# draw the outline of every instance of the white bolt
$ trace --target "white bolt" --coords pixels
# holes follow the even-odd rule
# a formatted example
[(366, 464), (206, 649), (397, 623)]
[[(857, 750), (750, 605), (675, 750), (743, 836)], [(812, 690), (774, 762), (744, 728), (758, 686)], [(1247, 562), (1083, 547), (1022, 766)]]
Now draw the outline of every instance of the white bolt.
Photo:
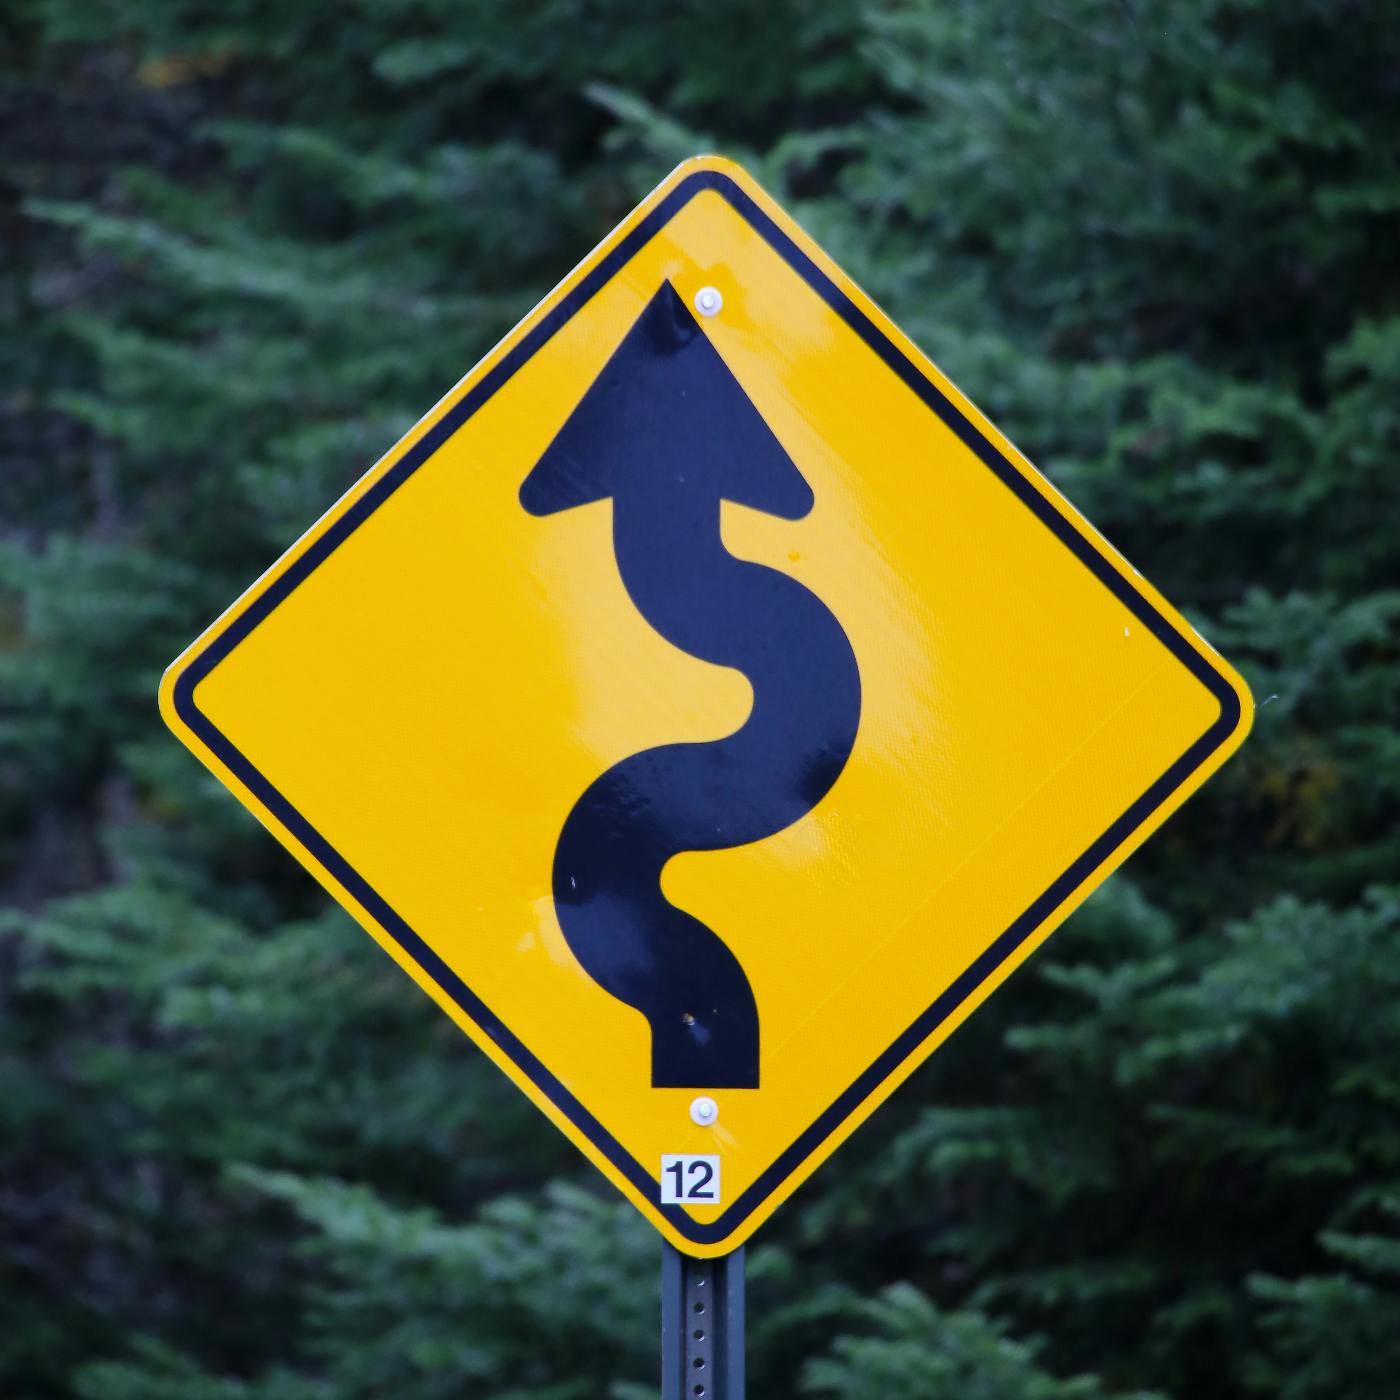
[(694, 304), (697, 311), (703, 316), (710, 317), (719, 313), (723, 306), (723, 298), (721, 292), (713, 286), (704, 286), (697, 291), (694, 298)]
[(690, 1116), (695, 1123), (700, 1126), (710, 1126), (717, 1121), (719, 1109), (715, 1100), (707, 1096), (698, 1096), (692, 1103), (690, 1107)]

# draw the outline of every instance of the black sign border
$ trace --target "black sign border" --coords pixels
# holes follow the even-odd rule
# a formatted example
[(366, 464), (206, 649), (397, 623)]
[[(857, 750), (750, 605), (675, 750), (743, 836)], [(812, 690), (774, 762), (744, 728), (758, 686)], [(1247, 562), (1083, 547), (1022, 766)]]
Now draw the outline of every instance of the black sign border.
[[(173, 686), (173, 705), (181, 720), (406, 953), (654, 1207), (682, 1237), (698, 1245), (715, 1245), (733, 1233), (985, 980), (993, 974), (1086, 879), (1161, 808), (1238, 731), (1243, 711), (1236, 690), (1154, 605), (1123, 575), (851, 300), (736, 182), (720, 170), (704, 169), (685, 177), (338, 518), (182, 670)], [(895, 374), (1219, 701), (1220, 715), (735, 1201), (710, 1223), (697, 1223), (681, 1207), (656, 1205), (659, 1182), (636, 1161), (490, 1009), (201, 711), (193, 696), (200, 682), (612, 278), (690, 201), (705, 190), (724, 198)]]

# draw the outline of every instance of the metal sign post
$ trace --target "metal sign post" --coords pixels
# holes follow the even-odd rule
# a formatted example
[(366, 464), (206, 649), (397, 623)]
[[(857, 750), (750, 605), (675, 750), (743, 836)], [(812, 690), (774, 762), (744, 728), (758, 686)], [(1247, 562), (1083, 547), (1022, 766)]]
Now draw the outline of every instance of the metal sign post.
[(683, 1254), (668, 1243), (663, 1243), (662, 1274), (662, 1400), (743, 1400), (745, 1392), (745, 1358), (744, 1249), (715, 1259), (698, 1259)]

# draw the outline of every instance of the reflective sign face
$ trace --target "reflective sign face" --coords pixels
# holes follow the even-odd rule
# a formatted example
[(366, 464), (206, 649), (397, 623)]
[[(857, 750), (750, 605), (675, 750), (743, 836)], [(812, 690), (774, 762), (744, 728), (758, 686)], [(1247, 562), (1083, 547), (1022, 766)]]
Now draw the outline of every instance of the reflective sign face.
[(685, 164), (172, 666), (161, 693), (168, 723), (415, 979), (672, 1242), (702, 1256), (732, 1250), (1241, 742), (1252, 710), (1241, 680), (738, 168), (710, 158)]

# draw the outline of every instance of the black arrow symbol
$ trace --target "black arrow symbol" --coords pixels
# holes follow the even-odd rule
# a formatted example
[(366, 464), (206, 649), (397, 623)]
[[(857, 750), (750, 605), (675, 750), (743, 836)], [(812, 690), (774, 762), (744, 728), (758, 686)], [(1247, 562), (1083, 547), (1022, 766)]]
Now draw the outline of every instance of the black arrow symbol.
[[(678, 852), (726, 849), (770, 837), (808, 813), (838, 779), (854, 744), (861, 708), (860, 676), (850, 643), (837, 620), (815, 595), (785, 573), (729, 555), (720, 539), (720, 501), (727, 500), (790, 520), (804, 517), (814, 504), (811, 489), (673, 288), (667, 283), (655, 295), (522, 485), (521, 505), (541, 516), (612, 497), (614, 551), (622, 579), (633, 604), (664, 638), (696, 657), (741, 671), (753, 685), (753, 710), (739, 730), (715, 742), (665, 745), (627, 757), (593, 782), (570, 811), (556, 845), (552, 887), (561, 930), (580, 964), (603, 988), (647, 1016), (652, 1033), (652, 1083), (658, 1087), (753, 1088), (759, 1084), (759, 1018), (752, 991), (740, 963), (712, 929), (663, 898), (659, 882), (663, 867)], [(801, 958), (802, 930), (776, 926), (770, 932)]]

